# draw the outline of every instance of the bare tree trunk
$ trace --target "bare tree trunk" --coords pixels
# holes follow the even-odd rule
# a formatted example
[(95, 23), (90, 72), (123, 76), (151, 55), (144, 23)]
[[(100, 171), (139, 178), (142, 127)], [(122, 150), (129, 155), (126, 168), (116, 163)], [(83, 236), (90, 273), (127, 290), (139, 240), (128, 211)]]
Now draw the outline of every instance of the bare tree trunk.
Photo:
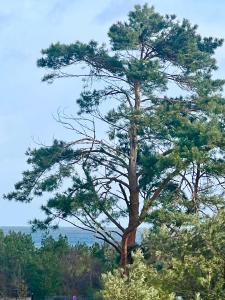
[(124, 233), (122, 238), (121, 253), (121, 265), (124, 267), (128, 264), (128, 251), (131, 246), (135, 245), (136, 241), (136, 233), (138, 225), (139, 217), (139, 191), (137, 169), (137, 165), (138, 143), (138, 136), (137, 123), (138, 115), (140, 108), (140, 82), (136, 81), (134, 84), (135, 102), (133, 114), (132, 119), (130, 122), (129, 136), (130, 142), (130, 148), (129, 167), (128, 174), (129, 186), (130, 198), (129, 217), (129, 221), (128, 226)]

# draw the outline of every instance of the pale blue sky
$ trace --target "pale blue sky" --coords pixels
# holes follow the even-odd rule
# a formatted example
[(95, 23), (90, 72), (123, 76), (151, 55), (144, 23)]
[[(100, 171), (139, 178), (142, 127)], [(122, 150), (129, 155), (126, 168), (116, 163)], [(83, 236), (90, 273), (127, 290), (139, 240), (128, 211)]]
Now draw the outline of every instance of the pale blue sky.
[[(40, 49), (48, 47), (50, 43), (59, 41), (69, 43), (76, 40), (87, 41), (93, 38), (103, 43), (107, 38), (107, 29), (115, 21), (126, 17), (127, 12), (136, 4), (148, 3), (155, 6), (160, 13), (175, 13), (180, 18), (184, 17), (199, 25), (199, 32), (205, 35), (210, 35), (225, 38), (225, 0), (157, 0), (151, 1), (129, 0), (8, 0), (0, 0), (0, 36), (1, 40), (0, 51), (1, 81), (0, 96), (1, 100), (0, 117), (0, 195), (13, 190), (13, 184), (21, 178), (21, 172), (26, 169), (25, 157), (24, 153), (28, 147), (35, 147), (35, 141), (49, 145), (54, 137), (69, 139), (71, 133), (67, 132), (56, 123), (52, 116), (59, 107), (65, 108), (70, 112), (76, 112), (76, 106), (75, 101), (81, 88), (81, 83), (77, 80), (60, 80), (51, 85), (40, 82), (44, 71), (36, 68), (36, 61), (40, 56)], [(38, 200), (30, 204), (21, 204), (0, 199), (0, 225), (26, 225), (28, 220), (41, 216), (39, 209), (42, 201)], [(219, 77), (225, 77), (225, 46), (216, 53), (220, 69), (218, 73)]]

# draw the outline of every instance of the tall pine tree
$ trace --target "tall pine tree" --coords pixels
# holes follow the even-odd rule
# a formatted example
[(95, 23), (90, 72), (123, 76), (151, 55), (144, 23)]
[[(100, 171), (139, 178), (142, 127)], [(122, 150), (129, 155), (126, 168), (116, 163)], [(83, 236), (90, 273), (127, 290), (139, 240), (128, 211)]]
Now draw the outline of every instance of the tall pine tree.
[[(129, 13), (127, 21), (114, 24), (110, 27), (108, 34), (110, 42), (108, 46), (91, 41), (87, 44), (78, 41), (68, 45), (57, 43), (42, 51), (42, 57), (38, 61), (38, 66), (49, 71), (44, 77), (42, 81), (53, 82), (56, 78), (79, 77), (86, 81), (78, 102), (80, 109), (77, 116), (60, 116), (60, 122), (74, 131), (74, 138), (70, 141), (54, 141), (51, 147), (43, 147), (27, 150), (29, 170), (24, 172), (22, 180), (15, 185), (15, 191), (5, 196), (10, 200), (29, 202), (45, 193), (50, 193), (47, 202), (42, 208), (48, 216), (45, 221), (34, 220), (34, 225), (44, 227), (59, 219), (67, 220), (70, 224), (97, 234), (98, 238), (114, 246), (121, 255), (121, 265), (127, 265), (129, 249), (135, 245), (137, 227), (151, 217), (156, 223), (158, 215), (154, 212), (164, 207), (171, 213), (167, 215), (177, 221), (178, 214), (206, 214), (224, 205), (225, 151), (225, 136), (224, 129), (225, 103), (221, 93), (224, 81), (213, 79), (213, 73), (217, 68), (214, 56), (215, 50), (222, 45), (222, 40), (209, 37), (201, 37), (197, 32), (197, 25), (192, 26), (188, 20), (178, 21), (175, 15), (160, 15), (151, 7), (138, 5)], [(104, 123), (108, 128), (103, 138), (99, 137), (99, 122)], [(77, 64), (85, 68), (78, 72)]]

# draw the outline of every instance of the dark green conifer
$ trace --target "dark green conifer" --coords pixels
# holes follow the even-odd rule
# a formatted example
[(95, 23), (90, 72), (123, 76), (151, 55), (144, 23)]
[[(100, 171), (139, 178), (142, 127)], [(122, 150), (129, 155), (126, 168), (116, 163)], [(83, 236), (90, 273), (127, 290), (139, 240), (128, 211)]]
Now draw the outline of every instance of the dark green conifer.
[[(174, 218), (174, 222), (183, 222), (185, 215), (207, 213), (224, 205), (225, 147), (224, 119), (225, 102), (221, 95), (224, 80), (214, 79), (213, 73), (217, 68), (214, 55), (217, 48), (222, 45), (222, 40), (209, 37), (202, 37), (198, 34), (196, 25), (192, 26), (188, 20), (178, 21), (175, 15), (162, 16), (151, 7), (138, 5), (129, 13), (127, 21), (114, 24), (109, 29), (110, 44), (106, 46), (93, 41), (87, 44), (78, 41), (68, 45), (57, 43), (42, 51), (42, 57), (38, 61), (38, 66), (50, 72), (44, 76), (43, 81), (53, 82), (56, 78), (79, 77), (86, 81), (78, 102), (80, 109), (77, 117), (60, 116), (60, 123), (74, 131), (74, 137), (69, 141), (54, 141), (52, 147), (42, 147), (27, 151), (29, 170), (23, 173), (23, 178), (15, 187), (15, 191), (6, 196), (9, 200), (30, 201), (35, 197), (50, 193), (47, 203), (42, 207), (48, 217), (44, 222), (34, 221), (35, 225), (48, 225), (57, 219), (67, 220), (70, 224), (96, 233), (99, 238), (112, 245), (121, 253), (121, 263), (126, 266), (128, 249), (136, 242), (136, 229), (147, 219), (156, 222), (161, 218)], [(108, 125), (108, 135), (99, 134), (99, 121)], [(110, 225), (116, 227), (116, 236), (109, 229)], [(86, 67), (80, 70), (77, 66)]]

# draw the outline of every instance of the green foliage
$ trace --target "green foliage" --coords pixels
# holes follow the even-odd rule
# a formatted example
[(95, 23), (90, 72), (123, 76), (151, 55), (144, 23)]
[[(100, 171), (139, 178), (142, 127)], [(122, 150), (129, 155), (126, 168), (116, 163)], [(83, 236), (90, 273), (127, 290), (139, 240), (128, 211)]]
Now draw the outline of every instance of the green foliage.
[(224, 252), (225, 234), (225, 213), (222, 209), (218, 214), (211, 218), (207, 218), (201, 221), (196, 219), (189, 220), (189, 225), (179, 227), (169, 226), (169, 221), (153, 228), (146, 230), (142, 244), (144, 255), (138, 250), (134, 256), (134, 263), (125, 270), (117, 269), (113, 272), (109, 272), (103, 275), (104, 287), (102, 291), (102, 295), (104, 300), (114, 299), (118, 300), (129, 299), (177, 299), (190, 300), (199, 299), (206, 300), (210, 299), (221, 300), (225, 298), (225, 280), (224, 276), (225, 256)]
[(146, 5), (143, 6), (137, 5), (134, 10), (129, 13), (128, 18), (128, 22), (123, 23), (119, 22), (110, 28), (109, 35), (113, 49), (118, 51), (125, 50), (139, 50), (141, 45), (151, 48), (154, 56), (161, 60), (170, 62), (176, 66), (181, 66), (186, 74), (190, 74), (205, 68), (208, 69), (215, 68), (215, 59), (210, 58), (210, 54), (213, 54), (216, 48), (222, 44), (222, 40), (210, 38), (202, 38), (196, 33), (197, 27), (196, 25), (192, 26), (189, 21), (185, 19), (181, 22), (177, 21), (175, 15), (167, 15), (164, 17), (155, 12), (154, 8)]
[(63, 256), (64, 252), (68, 250), (69, 246), (66, 240), (61, 236), (57, 242), (50, 237), (42, 241), (42, 245), (40, 249), (35, 249), (35, 256), (29, 265), (29, 267), (26, 271), (26, 279), (31, 290), (34, 294), (37, 299), (43, 299), (47, 295), (55, 295), (60, 294), (63, 290), (63, 280), (62, 271), (60, 267), (59, 260)]
[[(59, 70), (62, 66), (63, 67), (80, 62), (85, 62), (92, 70), (97, 75), (102, 68), (114, 74), (119, 74), (123, 72), (123, 67), (121, 62), (116, 56), (110, 56), (108, 50), (103, 46), (98, 47), (98, 42), (92, 41), (88, 44), (82, 43), (78, 41), (76, 43), (68, 45), (57, 43), (58, 44), (53, 44), (47, 49), (42, 51), (43, 56), (44, 54), (48, 58), (42, 58), (37, 61), (37, 65), (40, 67), (43, 67), (55, 70)], [(57, 73), (53, 73), (44, 77), (42, 81), (50, 81), (56, 77), (57, 77)]]
[(113, 273), (109, 272), (109, 273), (103, 275), (104, 288), (102, 294), (104, 300), (109, 300), (113, 299), (118, 300), (128, 300), (132, 299), (141, 300), (171, 300), (175, 299), (175, 295), (172, 293), (168, 293), (165, 289), (161, 289), (159, 285), (154, 285), (156, 280), (158, 276), (157, 271), (149, 267), (144, 263), (144, 259), (142, 253), (138, 250), (134, 256), (134, 263), (131, 265), (129, 265), (127, 271), (120, 269), (115, 270)]
[(185, 226), (174, 228), (164, 224), (154, 229), (149, 230), (144, 239), (143, 244), (146, 259), (150, 267), (158, 270), (158, 274), (157, 283), (169, 292), (175, 292), (177, 296), (181, 296), (185, 300), (194, 299), (197, 293), (203, 299), (224, 299), (225, 295), (224, 266), (225, 260), (224, 252), (225, 230), (224, 232), (225, 216), (223, 209), (222, 211), (212, 218), (206, 219), (202, 221), (196, 220), (191, 222)]
[(29, 287), (25, 279), (25, 273), (30, 261), (33, 257), (35, 252), (31, 237), (20, 233), (16, 233), (12, 232), (5, 237), (0, 230), (0, 295), (4, 295), (15, 296), (15, 289), (18, 296), (25, 296), (29, 288)]

